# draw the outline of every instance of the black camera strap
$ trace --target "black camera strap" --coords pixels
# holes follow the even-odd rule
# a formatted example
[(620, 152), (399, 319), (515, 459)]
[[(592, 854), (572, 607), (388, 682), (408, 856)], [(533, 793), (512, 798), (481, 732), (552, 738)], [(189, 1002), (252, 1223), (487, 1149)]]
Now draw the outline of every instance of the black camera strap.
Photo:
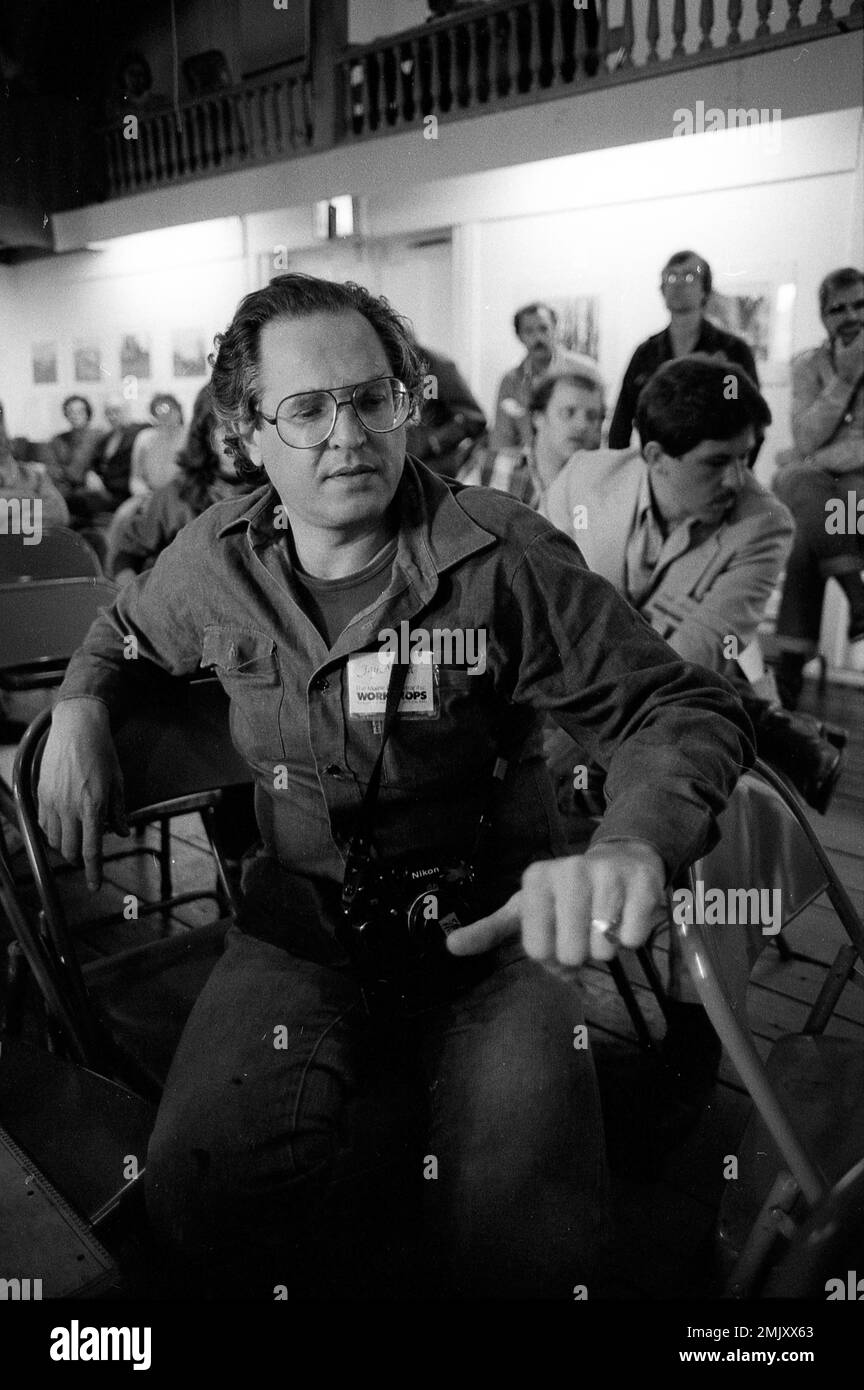
[(410, 669), (407, 663), (394, 663), (388, 684), (380, 748), (362, 801), (357, 815), (349, 849), (372, 848), (372, 828), (380, 785), (385, 750), (397, 715), (398, 709)]
[[(373, 830), (374, 818), (380, 786), (385, 751), (395, 722), (410, 668), (407, 663), (394, 663), (388, 684), (380, 748), (355, 821), (353, 832), (348, 843), (344, 884), (347, 891), (353, 879), (355, 866), (362, 860), (368, 860), (374, 848)], [(498, 742), (498, 751), (492, 771), (489, 791), (480, 816), (469, 858), (471, 862), (480, 856), (485, 848), (491, 829), (494, 806), (509, 766), (509, 759), (504, 755), (504, 738)]]

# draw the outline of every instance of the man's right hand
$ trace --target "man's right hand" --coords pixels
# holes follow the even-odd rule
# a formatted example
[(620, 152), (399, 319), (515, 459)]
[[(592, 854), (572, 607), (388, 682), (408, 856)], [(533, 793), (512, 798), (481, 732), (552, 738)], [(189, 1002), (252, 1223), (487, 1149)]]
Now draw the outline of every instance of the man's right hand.
[(38, 790), (39, 823), (48, 841), (67, 861), (77, 862), (83, 857), (88, 887), (94, 891), (101, 886), (103, 834), (110, 830), (122, 835), (130, 833), (125, 816), (122, 774), (111, 734), (107, 707), (96, 699), (79, 698), (63, 701), (54, 708), (50, 732), (43, 753)]
[(850, 385), (854, 385), (864, 373), (864, 328), (862, 328), (848, 345), (844, 345), (838, 337), (835, 341), (833, 347), (833, 354), (835, 369), (842, 380)]

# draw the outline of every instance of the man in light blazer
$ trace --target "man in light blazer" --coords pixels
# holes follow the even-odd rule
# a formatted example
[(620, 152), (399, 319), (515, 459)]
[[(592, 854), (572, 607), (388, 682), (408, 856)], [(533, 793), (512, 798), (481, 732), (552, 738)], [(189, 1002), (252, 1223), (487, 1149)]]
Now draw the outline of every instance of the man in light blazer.
[[(577, 542), (589, 567), (612, 583), (682, 658), (730, 676), (741, 675), (736, 659), (748, 651), (792, 544), (794, 523), (788, 510), (754, 479), (747, 462), (756, 438), (771, 420), (769, 408), (745, 370), (729, 362), (689, 355), (663, 365), (639, 394), (636, 418), (642, 448), (575, 453), (546, 492), (540, 511)], [(716, 1075), (721, 1046), (694, 993), (673, 940), (670, 944), (668, 1016), (661, 1052), (673, 1082), (670, 1095), (661, 1089), (659, 1102), (677, 1139), (695, 1123)], [(546, 751), (554, 772), (591, 762), (581, 750), (549, 738)]]
[(693, 355), (663, 365), (639, 395), (636, 418), (641, 448), (575, 454), (548, 490), (542, 510), (551, 521), (575, 539), (591, 569), (610, 580), (682, 658), (731, 676), (738, 674), (737, 660), (750, 646), (792, 544), (794, 526), (789, 510), (756, 481), (746, 464), (756, 437), (771, 420), (769, 408), (750, 377), (737, 364)]

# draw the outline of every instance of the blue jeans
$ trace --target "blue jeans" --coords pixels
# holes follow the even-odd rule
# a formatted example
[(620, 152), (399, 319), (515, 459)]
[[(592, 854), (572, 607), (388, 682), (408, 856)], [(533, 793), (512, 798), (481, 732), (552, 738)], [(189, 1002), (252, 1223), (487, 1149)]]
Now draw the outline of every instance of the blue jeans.
[[(232, 928), (222, 956), (189, 1019), (170, 1072), (149, 1150), (145, 1189), (152, 1226), (174, 1255), (187, 1296), (272, 1297), (281, 1284), (290, 1296), (327, 1295), (339, 1281), (338, 1257), (327, 1243), (327, 1207), (336, 1192), (351, 1198), (350, 1157), (368, 1162), (357, 1124), (359, 1109), (373, 1094), (373, 1123), (366, 1126), (375, 1159), (400, 1155), (406, 1194), (418, 1212), (419, 1243), (400, 1287), (419, 1296), (571, 1298), (576, 1284), (592, 1285), (607, 1232), (607, 1180), (601, 1115), (591, 1052), (575, 1045), (583, 1016), (579, 987), (550, 976), (514, 943), (499, 949), (486, 978), (446, 1002), (386, 1027), (370, 1021), (352, 968), (315, 963)], [(370, 1237), (376, 1259), (389, 1258), (379, 1223)], [(397, 1240), (392, 1259), (406, 1258)], [(367, 1279), (360, 1295), (376, 1292)]]

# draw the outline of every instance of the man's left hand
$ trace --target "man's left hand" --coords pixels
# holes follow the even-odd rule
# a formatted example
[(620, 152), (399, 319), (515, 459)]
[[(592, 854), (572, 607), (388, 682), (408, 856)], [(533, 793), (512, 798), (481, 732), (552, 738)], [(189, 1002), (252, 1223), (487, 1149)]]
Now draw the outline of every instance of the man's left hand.
[(521, 933), (525, 953), (556, 973), (562, 967), (580, 967), (587, 959), (608, 960), (616, 955), (617, 943), (634, 949), (644, 944), (666, 910), (665, 868), (659, 853), (650, 845), (637, 839), (599, 844), (582, 855), (534, 863), (524, 872), (521, 889), (498, 911), (450, 934), (446, 946), (456, 956), (480, 954)]

